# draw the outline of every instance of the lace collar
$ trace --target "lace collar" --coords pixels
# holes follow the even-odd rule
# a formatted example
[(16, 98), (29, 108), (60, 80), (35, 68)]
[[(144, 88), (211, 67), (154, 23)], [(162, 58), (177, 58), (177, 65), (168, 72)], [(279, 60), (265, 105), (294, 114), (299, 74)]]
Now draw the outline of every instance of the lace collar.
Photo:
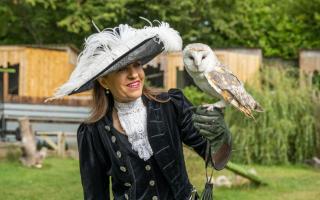
[(147, 111), (145, 105), (144, 105), (141, 97), (134, 101), (126, 103), (121, 103), (114, 100), (114, 106), (117, 111), (118, 117), (121, 125), (128, 137), (128, 141), (132, 144), (132, 149), (136, 151), (141, 159), (145, 160), (145, 161), (149, 159), (153, 154), (148, 138), (147, 129)]
[(118, 113), (124, 114), (128, 115), (129, 114), (135, 113), (140, 111), (145, 107), (144, 105), (141, 97), (139, 97), (139, 98), (133, 101), (126, 103), (121, 103), (114, 100), (114, 106), (116, 109)]

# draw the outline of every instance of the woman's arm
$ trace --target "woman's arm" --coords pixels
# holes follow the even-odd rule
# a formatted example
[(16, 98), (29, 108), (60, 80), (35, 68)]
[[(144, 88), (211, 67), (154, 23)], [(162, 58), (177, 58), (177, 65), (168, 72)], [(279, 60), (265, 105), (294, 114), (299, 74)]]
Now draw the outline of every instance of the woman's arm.
[(177, 113), (177, 119), (178, 125), (180, 129), (180, 137), (183, 143), (192, 148), (204, 159), (205, 158), (205, 154), (207, 142), (207, 140), (199, 134), (198, 130), (197, 130), (193, 125), (192, 117), (193, 113), (191, 110), (187, 109), (193, 105), (185, 98), (185, 97), (182, 92), (178, 89), (171, 89), (168, 91), (170, 98), (171, 102), (172, 101), (175, 108), (175, 113)]
[[(192, 105), (179, 89), (170, 89), (169, 94), (171, 99), (174, 103), (177, 109), (179, 126), (181, 130), (181, 138), (183, 142), (187, 145), (191, 147), (203, 158), (205, 158), (206, 147), (208, 146), (212, 161), (213, 167), (218, 170), (223, 169), (227, 163), (230, 157), (231, 153), (231, 138), (229, 130), (225, 125), (223, 115), (217, 115), (215, 122), (210, 122), (213, 124), (213, 128), (209, 130), (211, 137), (208, 138), (207, 135), (201, 134), (204, 131), (199, 131), (198, 127), (196, 127), (193, 120), (194, 112), (189, 108), (193, 106)], [(206, 144), (209, 143), (209, 145)]]
[(79, 159), (81, 179), (83, 188), (84, 196), (85, 200), (102, 200), (110, 199), (109, 184), (109, 177), (107, 174), (109, 169), (110, 161), (106, 157), (108, 153), (103, 153), (103, 148), (98, 136), (98, 132), (93, 130), (95, 127), (89, 125), (81, 124), (78, 129), (77, 134), (77, 138), (79, 153)]

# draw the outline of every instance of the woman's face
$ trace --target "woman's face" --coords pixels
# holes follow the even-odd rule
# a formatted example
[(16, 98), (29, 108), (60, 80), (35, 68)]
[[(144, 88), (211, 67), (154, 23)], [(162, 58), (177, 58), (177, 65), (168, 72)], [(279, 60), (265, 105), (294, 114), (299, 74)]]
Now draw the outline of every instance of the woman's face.
[(105, 76), (98, 79), (99, 83), (105, 88), (109, 88), (109, 89), (113, 96), (116, 101), (121, 102), (129, 102), (135, 100), (141, 96), (144, 83), (145, 75), (144, 71), (141, 65), (137, 62), (134, 63), (129, 65), (117, 71), (115, 71)]

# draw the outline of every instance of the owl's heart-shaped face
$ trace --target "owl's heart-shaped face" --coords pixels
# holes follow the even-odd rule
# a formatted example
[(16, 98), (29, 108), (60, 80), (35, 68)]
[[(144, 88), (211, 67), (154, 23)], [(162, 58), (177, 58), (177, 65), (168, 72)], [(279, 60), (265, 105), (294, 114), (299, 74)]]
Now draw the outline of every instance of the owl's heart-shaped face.
[(199, 51), (195, 52), (189, 51), (184, 57), (184, 61), (187, 68), (188, 66), (188, 69), (194, 72), (203, 72), (205, 69), (205, 60), (207, 57), (208, 53), (203, 51)]
[(216, 57), (213, 52), (210, 48), (209, 46), (199, 43), (197, 43), (193, 44), (187, 45), (183, 51), (183, 59), (185, 66), (188, 72), (189, 71), (195, 73), (201, 73), (209, 71), (214, 65), (216, 61)]

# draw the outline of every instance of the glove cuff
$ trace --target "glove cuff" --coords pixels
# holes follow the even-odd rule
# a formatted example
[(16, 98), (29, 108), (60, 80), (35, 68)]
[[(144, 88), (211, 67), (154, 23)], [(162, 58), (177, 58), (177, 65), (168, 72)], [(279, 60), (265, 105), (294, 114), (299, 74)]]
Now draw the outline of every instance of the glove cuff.
[(230, 140), (229, 140), (222, 144), (218, 150), (214, 152), (212, 152), (212, 148), (211, 149), (211, 159), (213, 167), (217, 170), (221, 170), (225, 167), (229, 160), (231, 156), (232, 148), (232, 141), (230, 137)]

